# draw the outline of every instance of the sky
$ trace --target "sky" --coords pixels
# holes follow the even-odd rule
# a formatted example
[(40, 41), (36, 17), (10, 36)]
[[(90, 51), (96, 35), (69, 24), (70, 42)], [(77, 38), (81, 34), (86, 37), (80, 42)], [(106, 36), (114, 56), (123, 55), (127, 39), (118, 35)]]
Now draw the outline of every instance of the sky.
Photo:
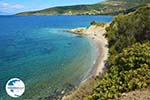
[(92, 4), (100, 2), (105, 0), (0, 0), (0, 14), (12, 14), (20, 12), (29, 11), (31, 11), (43, 9), (57, 6), (65, 6), (70, 5), (85, 4)]

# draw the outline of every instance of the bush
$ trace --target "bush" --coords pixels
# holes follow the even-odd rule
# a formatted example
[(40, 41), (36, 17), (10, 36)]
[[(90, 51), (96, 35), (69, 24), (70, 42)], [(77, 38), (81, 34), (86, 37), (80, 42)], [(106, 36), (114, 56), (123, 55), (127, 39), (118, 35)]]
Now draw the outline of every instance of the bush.
[(146, 40), (150, 40), (150, 10), (150, 6), (146, 6), (141, 8), (140, 8), (136, 11), (128, 14), (126, 15), (122, 15), (122, 14), (114, 18), (114, 19), (110, 25), (106, 30), (107, 30), (107, 35), (106, 35), (108, 39), (109, 43), (110, 51), (109, 51), (111, 55), (113, 55), (121, 52), (123, 48), (125, 48), (132, 45), (133, 44), (137, 42), (141, 42)]
[(97, 87), (93, 89), (93, 94), (85, 99), (86, 100), (103, 100), (115, 98), (118, 98), (122, 93), (132, 91), (136, 89), (147, 88), (145, 87), (150, 86), (150, 26), (150, 9), (149, 5), (144, 7), (140, 8), (136, 11), (132, 13), (126, 14), (128, 15), (120, 15), (114, 18), (114, 19), (110, 25), (110, 26), (106, 28), (107, 32), (106, 37), (108, 38), (109, 46), (109, 57), (108, 61), (109, 69), (104, 75), (100, 81), (98, 86)]
[(114, 58), (114, 64), (112, 64), (112, 66), (109, 70), (100, 81), (98, 86), (95, 89), (94, 87), (93, 95), (85, 99), (88, 100), (103, 100), (107, 99), (118, 98), (122, 93), (132, 91), (132, 90), (144, 88), (150, 85), (150, 42), (147, 42), (143, 44), (137, 43), (130, 47), (125, 49), (123, 49), (123, 51)]
[(93, 21), (89, 24), (94, 25), (96, 25), (96, 23), (97, 22)]
[(89, 24), (94, 25), (104, 27), (106, 23), (101, 22), (99, 23), (98, 23), (94, 21), (93, 21)]

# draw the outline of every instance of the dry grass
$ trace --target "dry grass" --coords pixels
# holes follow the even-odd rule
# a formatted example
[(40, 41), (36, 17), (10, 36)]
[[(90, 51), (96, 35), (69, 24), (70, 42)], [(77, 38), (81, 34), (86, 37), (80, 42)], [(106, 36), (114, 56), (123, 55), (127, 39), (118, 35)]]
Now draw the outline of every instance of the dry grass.
[(76, 89), (68, 94), (62, 99), (65, 100), (84, 100), (82, 99), (88, 96), (92, 93), (93, 89), (93, 88), (97, 86), (99, 81), (100, 81), (100, 78), (92, 78), (83, 83)]

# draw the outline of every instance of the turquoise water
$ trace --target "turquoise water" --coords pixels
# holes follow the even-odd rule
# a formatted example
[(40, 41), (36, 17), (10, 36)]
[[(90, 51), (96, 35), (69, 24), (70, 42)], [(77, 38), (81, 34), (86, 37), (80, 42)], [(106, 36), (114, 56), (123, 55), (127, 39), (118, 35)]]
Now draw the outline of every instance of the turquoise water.
[(37, 99), (42, 98), (53, 95), (57, 91), (67, 88), (70, 84), (74, 86), (79, 84), (88, 74), (87, 74), (90, 70), (92, 65), (96, 58), (95, 51), (95, 45), (86, 37), (64, 32), (61, 30), (68, 29), (78, 27), (88, 27), (90, 22), (94, 20), (102, 22), (108, 22), (112, 20), (112, 16), (30, 16), (26, 17), (8, 16), (1, 16), (0, 19), (0, 99), (3, 100), (12, 99), (6, 94), (5, 89), (5, 85), (8, 80), (12, 78), (19, 78), (24, 81), (26, 88), (24, 95), (18, 98), (17, 100), (28, 99)]

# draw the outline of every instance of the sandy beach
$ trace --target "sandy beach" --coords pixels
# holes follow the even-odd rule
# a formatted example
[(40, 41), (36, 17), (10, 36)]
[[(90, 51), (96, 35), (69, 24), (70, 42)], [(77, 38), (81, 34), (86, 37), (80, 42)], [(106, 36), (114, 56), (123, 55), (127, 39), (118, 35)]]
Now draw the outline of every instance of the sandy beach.
[(98, 76), (99, 76), (103, 73), (106, 68), (105, 67), (105, 61), (107, 60), (108, 56), (108, 49), (107, 45), (108, 47), (108, 42), (106, 38), (105, 39), (105, 35), (104, 35), (106, 31), (105, 32), (105, 27), (92, 26), (86, 31), (89, 32), (88, 35), (91, 39), (92, 37), (92, 39), (97, 45), (98, 51), (97, 53), (98, 57), (95, 65), (96, 69), (95, 75)]
[(106, 30), (104, 29), (110, 24), (106, 24), (104, 27), (100, 26), (92, 25), (88, 28), (83, 27), (79, 28), (72, 29), (70, 30), (66, 30), (66, 32), (69, 32), (82, 35), (85, 35), (92, 39), (94, 43), (96, 43), (98, 51), (96, 55), (98, 55), (97, 58), (95, 65), (96, 69), (95, 67), (96, 71), (93, 72), (94, 76), (99, 76), (103, 73), (106, 68), (105, 67), (105, 61), (107, 60), (108, 56), (108, 49), (107, 45), (108, 47), (108, 42), (106, 38), (105, 39), (105, 34)]
[[(97, 58), (96, 62), (92, 69), (93, 69), (91, 74), (92, 74), (91, 76), (96, 77), (98, 77), (96, 76), (101, 77), (101, 76), (106, 69), (105, 64), (106, 59), (107, 61), (108, 55), (108, 42), (106, 38), (105, 37), (106, 30), (104, 29), (110, 24), (106, 24), (104, 27), (100, 26), (92, 25), (88, 28), (82, 27), (84, 28), (77, 28), (69, 30), (64, 30), (67, 32), (75, 33), (76, 34), (85, 35), (89, 37), (96, 45), (97, 53), (96, 51)], [(93, 86), (96, 86), (98, 84), (99, 80), (95, 80), (95, 78), (88, 78), (82, 82), (79, 86), (79, 87), (69, 93), (63, 96), (62, 100), (82, 100), (84, 96), (85, 97), (92, 92)], [(86, 94), (79, 97), (78, 98), (79, 93), (80, 95), (82, 91), (82, 94)]]

